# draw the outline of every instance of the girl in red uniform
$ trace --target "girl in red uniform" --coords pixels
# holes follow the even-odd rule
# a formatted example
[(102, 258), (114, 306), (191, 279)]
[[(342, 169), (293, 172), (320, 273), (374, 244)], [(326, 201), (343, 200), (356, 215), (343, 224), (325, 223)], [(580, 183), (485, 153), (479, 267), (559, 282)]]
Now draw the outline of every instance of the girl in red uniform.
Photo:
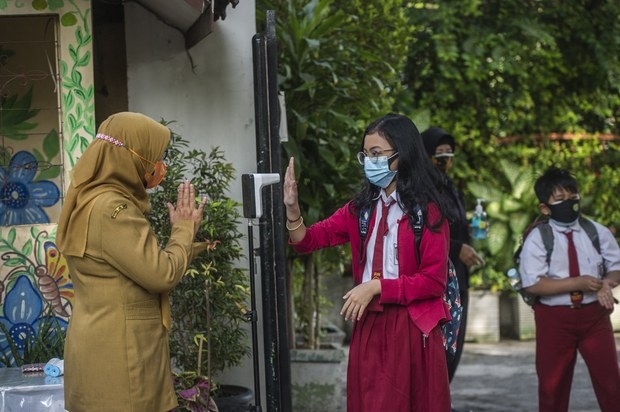
[[(350, 347), (347, 377), (347, 411), (352, 412), (450, 411), (450, 395), (445, 353), (440, 324), (451, 316), (441, 294), (445, 291), (449, 242), (448, 214), (441, 192), (442, 179), (428, 158), (418, 130), (409, 118), (396, 114), (388, 114), (374, 121), (365, 131), (358, 159), (363, 166), (366, 178), (364, 187), (353, 199), (326, 219), (306, 227), (299, 205), (293, 158), (289, 160), (284, 182), (284, 203), (286, 208), (289, 242), (298, 252), (307, 253), (326, 247), (350, 243), (355, 287), (345, 294), (341, 315), (354, 322)], [(418, 257), (411, 218), (417, 205), (421, 208), (425, 223)], [(369, 223), (364, 245), (360, 234), (360, 221)], [(369, 217), (360, 219), (360, 211)]]

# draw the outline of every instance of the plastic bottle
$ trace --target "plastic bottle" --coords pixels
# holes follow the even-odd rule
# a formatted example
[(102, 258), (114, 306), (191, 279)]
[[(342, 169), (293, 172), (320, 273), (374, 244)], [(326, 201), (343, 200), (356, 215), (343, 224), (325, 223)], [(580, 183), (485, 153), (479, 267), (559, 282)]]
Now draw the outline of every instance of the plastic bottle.
[(471, 223), (472, 225), (472, 239), (486, 239), (488, 231), (488, 219), (487, 214), (484, 210), (482, 204), (483, 199), (477, 198), (477, 204), (475, 208)]
[(520, 276), (518, 270), (515, 268), (510, 268), (507, 272), (507, 277), (509, 278), (509, 282), (514, 291), (518, 291), (522, 289)]

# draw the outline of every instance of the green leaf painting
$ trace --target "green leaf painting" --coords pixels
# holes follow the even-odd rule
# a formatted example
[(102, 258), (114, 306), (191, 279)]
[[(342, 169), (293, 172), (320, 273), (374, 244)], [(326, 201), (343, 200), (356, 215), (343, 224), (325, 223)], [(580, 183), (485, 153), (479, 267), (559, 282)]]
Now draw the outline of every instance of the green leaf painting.
[[(90, 0), (0, 0), (0, 10), (19, 9), (19, 14), (30, 14), (41, 13), (58, 14), (61, 27), (60, 45), (61, 49), (60, 74), (62, 89), (62, 109), (64, 113), (64, 136), (67, 159), (66, 167), (71, 168), (93, 137), (95, 132), (94, 109), (94, 87), (91, 80), (90, 71), (92, 71), (92, 53), (91, 49), (92, 37), (90, 20), (91, 4)], [(38, 125), (28, 121), (39, 112), (29, 107), (32, 101), (32, 90), (23, 96), (8, 96), (0, 101), (1, 109), (12, 109), (10, 117), (5, 117), (0, 128), (0, 134), (14, 140), (25, 140), (27, 136), (26, 131), (31, 130)], [(50, 150), (56, 151), (48, 146), (36, 154), (38, 160), (48, 163), (51, 159)], [(48, 178), (59, 173), (60, 169), (53, 167), (41, 172)], [(45, 145), (49, 145), (53, 135), (57, 135), (57, 131), (51, 131), (46, 138)], [(88, 85), (84, 78), (89, 78)], [(7, 51), (0, 52), (5, 55)]]
[(28, 121), (39, 113), (39, 109), (31, 109), (32, 98), (33, 94), (32, 86), (23, 96), (14, 95), (10, 95), (0, 100), (0, 109), (3, 113), (2, 121), (0, 124), (0, 134), (9, 139), (16, 140), (25, 140), (28, 136), (26, 132), (35, 128), (37, 124)]

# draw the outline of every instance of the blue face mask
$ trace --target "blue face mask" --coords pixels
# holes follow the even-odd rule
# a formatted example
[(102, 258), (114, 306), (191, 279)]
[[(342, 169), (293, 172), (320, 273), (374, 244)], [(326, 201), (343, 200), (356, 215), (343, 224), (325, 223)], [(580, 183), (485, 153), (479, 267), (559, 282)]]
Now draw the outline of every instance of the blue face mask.
[(384, 189), (390, 184), (396, 175), (396, 171), (390, 170), (388, 159), (385, 155), (377, 158), (369, 158), (367, 156), (364, 160), (364, 171), (368, 180), (373, 184)]

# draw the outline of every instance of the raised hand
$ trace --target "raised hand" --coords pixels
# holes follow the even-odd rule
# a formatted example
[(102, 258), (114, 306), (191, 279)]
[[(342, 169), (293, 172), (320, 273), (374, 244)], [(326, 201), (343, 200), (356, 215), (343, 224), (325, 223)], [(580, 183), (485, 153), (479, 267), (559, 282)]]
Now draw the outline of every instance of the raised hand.
[[(297, 183), (295, 180), (295, 174), (294, 159), (295, 158), (291, 157), (288, 164), (285, 174), (283, 189), (283, 200), (284, 204), (287, 209), (287, 212), (299, 212), (298, 198)], [(289, 218), (294, 218), (297, 216), (290, 215)]]
[(208, 199), (204, 195), (198, 205), (195, 199), (195, 190), (194, 185), (187, 179), (178, 186), (178, 195), (176, 207), (168, 201), (167, 205), (169, 212), (170, 222), (173, 226), (177, 221), (188, 220), (192, 220), (194, 223), (194, 237), (199, 229), (203, 218), (204, 208)]
[(286, 210), (286, 227), (289, 233), (290, 240), (294, 243), (301, 241), (305, 236), (306, 230), (298, 201), (298, 196), (297, 183), (295, 180), (294, 157), (291, 157), (285, 173), (283, 189), (283, 200)]

